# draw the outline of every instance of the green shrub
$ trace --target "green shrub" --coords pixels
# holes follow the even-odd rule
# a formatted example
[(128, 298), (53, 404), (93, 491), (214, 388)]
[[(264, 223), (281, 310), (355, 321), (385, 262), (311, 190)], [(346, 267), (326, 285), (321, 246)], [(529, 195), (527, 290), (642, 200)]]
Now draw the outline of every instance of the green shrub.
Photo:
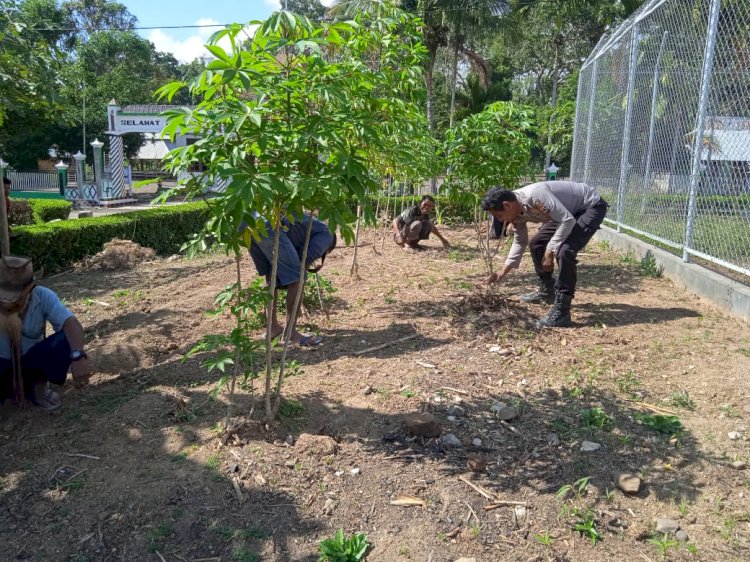
[(51, 199), (29, 199), (28, 202), (32, 209), (34, 217), (34, 221), (37, 225), (49, 222), (53, 220), (68, 220), (71, 209), (71, 205), (70, 201)]
[(10, 204), (10, 208), (8, 216), (9, 225), (16, 226), (32, 224), (34, 220), (32, 208), (29, 204), (27, 200), (21, 200), (11, 200)]
[(11, 242), (11, 252), (17, 255), (24, 255), (32, 258), (36, 267), (42, 266), (48, 271), (60, 269), (87, 256), (93, 255), (101, 251), (104, 244), (114, 238), (126, 239), (153, 249), (162, 256), (177, 253), (189, 237), (200, 230), (208, 216), (207, 208), (204, 203), (190, 203), (182, 205), (168, 206), (108, 216), (61, 221), (52, 223), (18, 227), (13, 230), (18, 236)]

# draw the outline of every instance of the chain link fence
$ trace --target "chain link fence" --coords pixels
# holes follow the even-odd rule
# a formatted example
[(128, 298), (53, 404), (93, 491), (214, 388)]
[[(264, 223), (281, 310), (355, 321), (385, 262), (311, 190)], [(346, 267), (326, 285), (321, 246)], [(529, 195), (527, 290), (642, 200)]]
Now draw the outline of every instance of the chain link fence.
[(608, 221), (620, 230), (628, 230), (682, 256), (686, 262), (695, 257), (724, 273), (738, 272), (744, 283), (750, 282), (750, 0), (649, 0), (620, 27), (603, 37), (580, 71), (571, 174), (573, 180), (585, 182), (599, 189), (611, 206)]

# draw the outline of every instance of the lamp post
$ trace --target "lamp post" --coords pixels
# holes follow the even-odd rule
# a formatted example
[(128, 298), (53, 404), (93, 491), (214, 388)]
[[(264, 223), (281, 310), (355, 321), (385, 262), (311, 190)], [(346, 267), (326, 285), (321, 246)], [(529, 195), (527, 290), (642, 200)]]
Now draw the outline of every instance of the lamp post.
[(67, 184), (68, 177), (67, 173), (69, 166), (61, 160), (55, 165), (58, 175), (58, 184), (61, 196), (65, 197), (65, 191)]
[[(7, 209), (5, 201), (5, 197), (0, 202), (0, 253), (4, 256), (10, 255), (9, 231), (8, 226), (9, 226)], [(5, 178), (6, 170), (8, 163), (0, 159), (0, 179)], [(3, 184), (3, 195), (5, 196), (5, 188), (4, 181)]]
[[(84, 192), (85, 176), (85, 155), (79, 151), (72, 157), (75, 159), (76, 171), (76, 178), (78, 190), (78, 196), (77, 201), (83, 201), (84, 197), (83, 192)], [(79, 202), (76, 206), (80, 206)]]
[(547, 171), (547, 179), (550, 181), (556, 180), (559, 169), (553, 162), (548, 168)]
[(103, 149), (104, 143), (96, 139), (90, 143), (94, 152), (94, 169), (96, 188), (98, 202), (102, 199), (103, 181), (103, 170), (104, 166), (103, 155)]

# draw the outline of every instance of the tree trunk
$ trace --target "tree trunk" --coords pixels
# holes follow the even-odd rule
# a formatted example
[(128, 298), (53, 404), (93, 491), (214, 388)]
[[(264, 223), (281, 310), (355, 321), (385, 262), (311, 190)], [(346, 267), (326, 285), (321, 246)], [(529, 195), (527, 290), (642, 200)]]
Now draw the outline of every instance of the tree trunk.
[(276, 282), (278, 270), (278, 253), (280, 237), (280, 213), (277, 208), (274, 219), (276, 223), (274, 227), (274, 249), (273, 253), (271, 278), (269, 284), (269, 288), (271, 296), (266, 312), (267, 316), (266, 321), (266, 369), (265, 392), (265, 405), (266, 417), (268, 421), (272, 421), (274, 417), (274, 413), (271, 400), (271, 386), (273, 357), (272, 340), (272, 319), (277, 306), (277, 297)]
[(451, 88), (451, 95), (449, 119), (449, 128), (452, 128), (454, 123), (455, 108), (455, 104), (457, 84), (457, 70), (458, 64), (459, 42), (457, 34), (454, 38), (454, 46), (452, 71)]
[(350, 275), (355, 278), (359, 280), (358, 269), (358, 264), (357, 260), (358, 254), (358, 245), (360, 228), (361, 216), (361, 205), (357, 205), (357, 215), (355, 231), (354, 244), (354, 249), (352, 262), (350, 270)]
[(555, 54), (553, 66), (552, 81), (552, 92), (549, 105), (551, 110), (548, 126), (547, 146), (545, 152), (545, 173), (551, 165), (551, 153), (549, 148), (552, 143), (552, 127), (554, 120), (554, 112), (556, 105), (558, 91), (559, 69), (559, 45), (556, 45), (555, 50)]

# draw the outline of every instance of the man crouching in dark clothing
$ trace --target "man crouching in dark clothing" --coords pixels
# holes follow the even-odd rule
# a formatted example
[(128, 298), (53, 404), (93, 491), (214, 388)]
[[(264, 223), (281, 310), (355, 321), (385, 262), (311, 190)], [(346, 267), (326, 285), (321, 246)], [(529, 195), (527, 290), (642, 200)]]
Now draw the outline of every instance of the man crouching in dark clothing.
[[(522, 297), (525, 302), (554, 303), (553, 307), (546, 316), (537, 322), (537, 327), (571, 327), (570, 306), (574, 296), (577, 279), (577, 253), (585, 247), (605, 218), (608, 206), (595, 189), (585, 184), (566, 181), (549, 181), (532, 184), (514, 191), (496, 187), (486, 193), (482, 202), (482, 209), (489, 212), (495, 219), (509, 223), (514, 233), (514, 241), (504, 266), (499, 273), (494, 273), (485, 281), (489, 285), (503, 279), (512, 269), (518, 268), (525, 248), (529, 245), (536, 272), (539, 278), (539, 290)], [(527, 222), (543, 223), (534, 237), (529, 242)], [(553, 276), (555, 259), (558, 265), (558, 276), (556, 280)]]
[(450, 244), (441, 234), (430, 219), (430, 215), (434, 209), (435, 201), (433, 197), (429, 195), (425, 195), (422, 199), (419, 204), (408, 208), (401, 213), (393, 222), (394, 238), (397, 244), (407, 249), (420, 249), (419, 241), (428, 239), (431, 233), (435, 234), (441, 241), (445, 248), (450, 248)]

